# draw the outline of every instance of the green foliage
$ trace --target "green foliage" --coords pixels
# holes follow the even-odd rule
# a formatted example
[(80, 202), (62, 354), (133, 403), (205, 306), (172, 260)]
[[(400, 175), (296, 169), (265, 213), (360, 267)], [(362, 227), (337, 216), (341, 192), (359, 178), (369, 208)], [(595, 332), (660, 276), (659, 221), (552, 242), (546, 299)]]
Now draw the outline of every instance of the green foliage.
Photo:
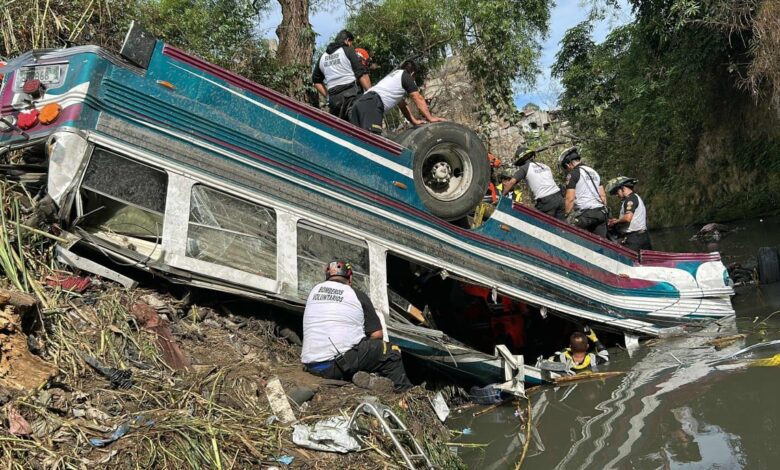
[(492, 111), (511, 118), (515, 113), (512, 84), (530, 85), (534, 83), (538, 72), (537, 66), (543, 37), (547, 34), (551, 2), (547, 0), (365, 0), (348, 20), (347, 27), (357, 35), (356, 44), (369, 50), (375, 63), (379, 65), (377, 79), (399, 65), (404, 59), (413, 58), (426, 69), (437, 66), (451, 51), (461, 54), (476, 86), (474, 91), (480, 94), (487, 106), (481, 113), (484, 119), (488, 119)]
[[(591, 37), (592, 27), (587, 21), (567, 31), (551, 73), (561, 80), (565, 90), (560, 99), (560, 104), (576, 135), (583, 141), (584, 153), (597, 163), (604, 179), (622, 173), (640, 178), (640, 191), (646, 196), (657, 225), (701, 221), (710, 217), (733, 218), (724, 201), (736, 201), (763, 185), (767, 180), (758, 181), (753, 160), (777, 166), (778, 154), (770, 155), (764, 142), (777, 134), (777, 116), (770, 115), (756, 127), (750, 128), (734, 118), (747, 118), (762, 112), (736, 87), (748, 64), (751, 37), (742, 26), (722, 27), (734, 19), (727, 0), (662, 0), (650, 2), (633, 0), (635, 21), (612, 32), (602, 44), (595, 44)], [(757, 211), (756, 205), (740, 203), (735, 207)], [(733, 168), (740, 168), (744, 173), (734, 174)], [(689, 206), (681, 210), (684, 200)]]
[(279, 64), (264, 42), (258, 37), (255, 27), (260, 14), (268, 4), (267, 0), (250, 1), (246, 0), (73, 0), (66, 2), (9, 2), (0, 7), (0, 16), (8, 20), (2, 23), (0, 39), (0, 56), (10, 57), (34, 48), (56, 48), (81, 44), (95, 44), (117, 51), (120, 46), (131, 21), (138, 20), (155, 35), (169, 43), (274, 89), (283, 90), (290, 80), (301, 73), (297, 68)]

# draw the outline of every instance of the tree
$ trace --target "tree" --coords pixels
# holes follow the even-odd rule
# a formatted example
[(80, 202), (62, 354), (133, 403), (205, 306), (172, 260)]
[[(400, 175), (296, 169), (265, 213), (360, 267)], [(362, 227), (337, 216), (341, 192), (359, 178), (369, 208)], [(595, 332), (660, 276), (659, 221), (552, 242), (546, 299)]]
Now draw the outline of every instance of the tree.
[(312, 97), (312, 88), (307, 86), (314, 50), (314, 33), (309, 20), (309, 0), (278, 0), (282, 9), (282, 23), (276, 28), (276, 33), (279, 39), (279, 45), (276, 55), (279, 64), (287, 70), (288, 82), (284, 88), (285, 93), (299, 100), (312, 102), (316, 96)]
[(516, 113), (513, 97), (513, 83), (532, 84), (536, 81), (542, 39), (547, 35), (551, 2), (547, 0), (365, 0), (358, 2), (358, 9), (348, 20), (348, 28), (356, 34), (358, 44), (368, 49), (383, 75), (407, 58), (415, 59), (425, 68), (435, 67), (450, 53), (461, 54), (475, 85), (475, 91), (486, 105), (480, 111), (485, 121), (495, 112), (507, 117), (513, 117)]
[(766, 28), (780, 20), (780, 10), (772, 0), (632, 0), (635, 21), (613, 31), (602, 44), (597, 44), (591, 39), (592, 25), (587, 21), (566, 32), (552, 71), (565, 87), (559, 102), (576, 135), (582, 139), (585, 154), (596, 161), (604, 175), (625, 174), (641, 178), (643, 191), (657, 225), (739, 217), (776, 207), (775, 195), (780, 188), (780, 177), (767, 176), (767, 170), (780, 171), (780, 125), (777, 114), (767, 113), (767, 108), (757, 104), (745, 90), (756, 96), (772, 92), (774, 60), (765, 53), (773, 48), (760, 45), (780, 35)]

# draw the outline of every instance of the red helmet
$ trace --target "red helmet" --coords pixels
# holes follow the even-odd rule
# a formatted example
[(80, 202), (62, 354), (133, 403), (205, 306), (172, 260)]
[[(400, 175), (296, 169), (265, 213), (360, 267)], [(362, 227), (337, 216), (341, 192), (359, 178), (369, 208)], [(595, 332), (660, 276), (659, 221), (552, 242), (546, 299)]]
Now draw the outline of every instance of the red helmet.
[(501, 163), (501, 160), (497, 157), (492, 154), (492, 153), (488, 152), (488, 155), (489, 163), (492, 168), (496, 168), (500, 167)]
[(336, 260), (331, 262), (326, 266), (325, 271), (326, 276), (325, 279), (328, 280), (332, 277), (337, 276), (343, 277), (351, 280), (353, 274), (352, 265), (348, 262), (340, 260)]
[(366, 49), (360, 48), (355, 48), (355, 52), (362, 58), (363, 65), (367, 65), (370, 61), (370, 57)]

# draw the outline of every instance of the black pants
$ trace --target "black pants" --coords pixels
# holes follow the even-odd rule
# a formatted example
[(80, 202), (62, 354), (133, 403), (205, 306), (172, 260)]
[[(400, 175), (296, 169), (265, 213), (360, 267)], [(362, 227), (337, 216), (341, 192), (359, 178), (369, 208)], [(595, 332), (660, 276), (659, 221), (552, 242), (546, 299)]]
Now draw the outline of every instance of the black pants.
[(556, 193), (546, 196), (535, 201), (535, 208), (538, 210), (558, 219), (565, 220), (564, 207), (564, 200), (560, 193), (556, 191)]
[(635, 251), (646, 250), (652, 250), (652, 247), (649, 235), (646, 230), (639, 232), (631, 232), (627, 233), (623, 239), (621, 240), (621, 244)]
[(596, 234), (605, 238), (607, 237), (607, 216), (606, 209), (602, 208), (598, 208), (594, 209), (587, 209), (582, 211), (573, 219), (571, 223), (576, 226), (587, 230), (592, 233)]
[(358, 98), (354, 103), (349, 119), (351, 123), (377, 134), (382, 134), (382, 123), (384, 112), (384, 105), (379, 95), (374, 92), (367, 92)]
[(403, 365), (400, 350), (395, 346), (380, 339), (370, 339), (366, 338), (349, 350), (343, 353), (331, 366), (321, 370), (313, 370), (306, 366), (306, 371), (328, 379), (350, 380), (357, 371), (375, 372), (392, 380), (397, 391), (405, 390), (412, 386), (407, 377)]
[(328, 99), (328, 105), (329, 113), (342, 119), (348, 120), (354, 103), (360, 94), (361, 89), (357, 84), (353, 83), (352, 86), (339, 90), (333, 93), (329, 90)]

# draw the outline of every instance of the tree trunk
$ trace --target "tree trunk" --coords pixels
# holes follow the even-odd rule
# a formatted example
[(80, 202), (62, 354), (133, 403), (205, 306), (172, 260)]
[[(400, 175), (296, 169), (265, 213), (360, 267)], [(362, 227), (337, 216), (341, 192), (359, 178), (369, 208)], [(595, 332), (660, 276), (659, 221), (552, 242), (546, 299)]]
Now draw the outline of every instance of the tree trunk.
[(288, 95), (301, 101), (310, 101), (309, 96), (311, 87), (308, 81), (314, 48), (314, 34), (309, 19), (309, 0), (278, 0), (282, 10), (282, 23), (276, 28), (276, 33), (279, 39), (279, 45), (277, 51), (277, 59), (281, 65), (291, 69), (291, 77), (285, 91)]

